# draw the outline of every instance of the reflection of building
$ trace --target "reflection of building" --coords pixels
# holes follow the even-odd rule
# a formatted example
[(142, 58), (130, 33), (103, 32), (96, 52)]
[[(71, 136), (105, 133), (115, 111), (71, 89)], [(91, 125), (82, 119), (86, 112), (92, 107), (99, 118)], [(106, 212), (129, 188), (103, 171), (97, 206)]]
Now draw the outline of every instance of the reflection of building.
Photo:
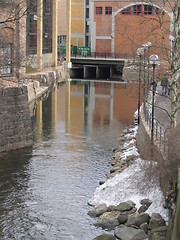
[(5, 22), (0, 24), (0, 77), (4, 80), (10, 80), (14, 82), (21, 81), (24, 79), (25, 70), (26, 38), (26, 33), (25, 28), (26, 22), (26, 18), (24, 14), (26, 10), (26, 6), (24, 2), (15, 0), (17, 1), (1, 1), (0, 14), (1, 18), (1, 22)]
[(162, 53), (163, 39), (158, 19), (160, 18), (162, 20), (165, 31), (164, 34), (166, 43), (169, 48), (170, 45), (169, 40), (173, 32), (172, 25), (170, 29), (170, 24), (173, 20), (171, 10), (167, 8), (168, 3), (164, 6), (162, 6), (162, 1), (155, 1), (155, 5), (151, 0), (149, 4), (136, 1), (119, 1), (115, 0), (109, 1), (93, 0), (90, 5), (90, 10), (91, 16), (90, 21), (91, 43), (91, 50), (94, 52), (105, 53), (112, 53), (119, 54), (122, 56), (126, 55), (131, 57), (135, 56), (137, 47), (148, 41), (152, 41), (153, 53)]

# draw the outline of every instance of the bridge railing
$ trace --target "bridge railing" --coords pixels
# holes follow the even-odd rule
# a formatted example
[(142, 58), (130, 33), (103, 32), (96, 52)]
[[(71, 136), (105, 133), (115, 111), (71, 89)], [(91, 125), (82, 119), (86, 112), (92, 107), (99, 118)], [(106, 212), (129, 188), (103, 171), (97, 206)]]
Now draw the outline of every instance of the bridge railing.
[[(126, 59), (128, 58), (127, 54), (122, 55), (124, 54), (107, 53), (92, 52), (88, 53), (87, 51), (82, 51), (80, 54), (75, 52), (73, 52), (71, 53), (71, 57), (78, 58), (100, 58), (107, 59), (105, 58), (118, 59)], [(58, 56), (58, 58), (63, 58), (61, 57), (65, 58), (66, 54), (64, 53), (59, 53)]]

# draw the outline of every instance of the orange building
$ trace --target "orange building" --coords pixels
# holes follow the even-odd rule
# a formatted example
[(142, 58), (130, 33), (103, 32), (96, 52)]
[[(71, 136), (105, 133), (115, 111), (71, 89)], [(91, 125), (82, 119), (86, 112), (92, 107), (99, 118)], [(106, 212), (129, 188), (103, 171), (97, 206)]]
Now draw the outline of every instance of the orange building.
[(146, 2), (114, 0), (108, 1), (94, 0), (90, 7), (91, 17), (90, 23), (91, 45), (91, 51), (98, 53), (111, 53), (122, 56), (133, 57), (136, 55), (136, 51), (138, 47), (140, 47), (145, 43), (149, 41), (152, 42), (152, 52), (157, 54), (161, 57), (164, 53), (164, 44), (162, 34), (160, 27), (160, 22), (161, 20), (164, 30), (164, 35), (165, 39), (166, 49), (171, 49), (172, 45), (173, 35), (173, 15), (170, 9), (169, 5), (162, 5), (163, 1), (152, 1)]
[[(89, 1), (87, 0), (71, 0), (71, 45), (76, 46), (88, 46), (89, 44)], [(66, 0), (58, 0), (58, 45), (61, 46), (65, 46), (66, 42)]]

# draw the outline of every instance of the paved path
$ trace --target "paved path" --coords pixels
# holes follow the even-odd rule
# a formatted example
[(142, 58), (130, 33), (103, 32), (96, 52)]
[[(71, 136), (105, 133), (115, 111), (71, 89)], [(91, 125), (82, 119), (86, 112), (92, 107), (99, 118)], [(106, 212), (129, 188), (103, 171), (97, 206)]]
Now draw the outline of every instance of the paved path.
[[(160, 123), (162, 125), (167, 129), (170, 125), (170, 119), (171, 107), (171, 103), (170, 96), (166, 95), (167, 96), (162, 96), (162, 92), (161, 88), (160, 83), (158, 83), (156, 91), (155, 104), (155, 117)], [(177, 119), (177, 123), (180, 123), (180, 109), (178, 110)], [(178, 103), (179, 107), (180, 107), (180, 102), (179, 105)]]

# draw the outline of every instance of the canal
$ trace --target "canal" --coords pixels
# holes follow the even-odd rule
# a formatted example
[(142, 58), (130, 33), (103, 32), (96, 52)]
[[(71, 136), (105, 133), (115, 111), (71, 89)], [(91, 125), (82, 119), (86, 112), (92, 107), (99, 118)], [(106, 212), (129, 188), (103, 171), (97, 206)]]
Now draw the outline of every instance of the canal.
[(99, 234), (103, 233), (103, 230), (94, 226), (94, 219), (90, 218), (87, 213), (90, 209), (87, 203), (92, 196), (100, 180), (106, 179), (106, 175), (110, 169), (108, 163), (113, 154), (112, 150), (121, 134), (123, 129), (133, 124), (133, 115), (137, 108), (137, 91), (136, 86), (122, 83), (73, 81), (65, 83), (55, 87), (46, 99), (40, 99), (32, 106), (32, 119), (34, 131), (34, 144), (33, 148), (14, 151), (0, 156), (0, 239), (10, 239), (53, 240), (57, 239), (68, 240), (91, 240)]

